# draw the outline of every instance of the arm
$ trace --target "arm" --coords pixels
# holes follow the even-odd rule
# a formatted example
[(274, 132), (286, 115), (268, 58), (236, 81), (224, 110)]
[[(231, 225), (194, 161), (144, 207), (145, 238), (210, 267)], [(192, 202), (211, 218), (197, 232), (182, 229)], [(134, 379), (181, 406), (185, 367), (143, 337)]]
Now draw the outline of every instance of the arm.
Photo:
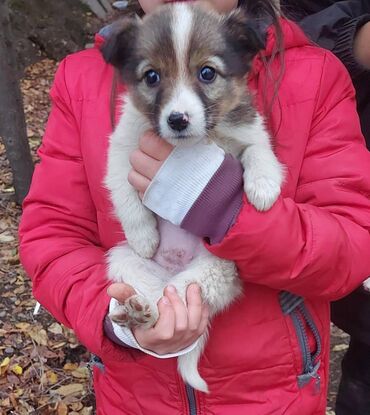
[(106, 277), (105, 253), (101, 247), (98, 235), (95, 206), (91, 198), (79, 146), (79, 131), (72, 109), (74, 104), (69, 95), (65, 80), (65, 75), (68, 59), (60, 64), (51, 93), (52, 108), (43, 142), (39, 152), (41, 162), (36, 167), (30, 192), (24, 203), (24, 207), (20, 228), (20, 255), (22, 263), (33, 282), (34, 297), (61, 322), (67, 326), (73, 328), (81, 342), (93, 353), (109, 356), (118, 347), (103, 335), (103, 321), (108, 309), (110, 298), (105, 292), (109, 283)]
[(366, 0), (349, 0), (335, 3), (331, 6), (317, 13), (312, 14), (302, 19), (299, 23), (306, 34), (317, 44), (332, 51), (345, 65), (353, 78), (355, 78), (365, 70), (370, 68), (370, 3)]
[(364, 145), (354, 103), (354, 92), (348, 76), (335, 58), (327, 54), (323, 69), (312, 127), (301, 171), (295, 199), (281, 197), (269, 211), (259, 214), (246, 200), (236, 221), (220, 244), (207, 247), (216, 255), (236, 262), (242, 278), (249, 282), (265, 285), (280, 290), (287, 290), (308, 297), (321, 297), (331, 300), (343, 296), (358, 286), (370, 274), (370, 166), (370, 155)]

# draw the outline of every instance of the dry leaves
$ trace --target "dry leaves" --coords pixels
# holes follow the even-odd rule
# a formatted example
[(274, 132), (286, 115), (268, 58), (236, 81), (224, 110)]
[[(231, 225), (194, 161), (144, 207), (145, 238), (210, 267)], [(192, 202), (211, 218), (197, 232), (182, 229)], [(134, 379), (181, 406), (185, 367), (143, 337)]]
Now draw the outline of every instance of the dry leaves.
[[(72, 331), (58, 323), (42, 308), (40, 314), (34, 317), (33, 312), (36, 302), (32, 296), (31, 285), (19, 262), (17, 229), (21, 211), (11, 199), (14, 190), (12, 184), (12, 179), (3, 144), (0, 141), (0, 248), (1, 252), (0, 275), (0, 415), (10, 414), (23, 415), (77, 415), (92, 415), (94, 408), (94, 398), (90, 386), (90, 375), (86, 366), (89, 355), (76, 339)], [(44, 60), (28, 68), (25, 79), (21, 82), (28, 128), (28, 133), (33, 159), (37, 160), (36, 151), (40, 143), (49, 110), (49, 100), (48, 93), (57, 66), (54, 61)]]

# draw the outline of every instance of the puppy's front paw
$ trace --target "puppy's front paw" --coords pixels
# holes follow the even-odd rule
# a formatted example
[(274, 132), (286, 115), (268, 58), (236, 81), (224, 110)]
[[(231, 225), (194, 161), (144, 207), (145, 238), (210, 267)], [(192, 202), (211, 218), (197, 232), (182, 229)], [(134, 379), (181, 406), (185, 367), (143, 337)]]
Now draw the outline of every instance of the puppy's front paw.
[(128, 243), (135, 252), (140, 256), (144, 258), (152, 258), (154, 255), (158, 247), (160, 238), (159, 233), (157, 229), (157, 222), (153, 214), (149, 212), (145, 212), (145, 214), (141, 215), (140, 220), (135, 223), (132, 222), (127, 224), (124, 228), (125, 233)]
[(279, 195), (281, 190), (280, 183), (273, 179), (266, 177), (256, 177), (252, 179), (246, 177), (245, 182), (244, 189), (250, 203), (259, 211), (265, 211), (271, 208), (277, 199)]
[(366, 291), (370, 292), (370, 278), (366, 279), (363, 283), (363, 286)]
[(138, 295), (133, 295), (127, 299), (124, 303), (116, 307), (109, 315), (110, 319), (114, 322), (121, 326), (132, 328), (138, 327), (147, 328), (153, 327), (156, 322), (158, 318), (158, 313), (156, 309), (149, 303), (145, 297)]
[(270, 209), (277, 199), (280, 194), (284, 178), (284, 168), (272, 152), (263, 155), (265, 156), (260, 158), (256, 157), (253, 161), (253, 157), (249, 157), (244, 163), (244, 173), (243, 177), (244, 181), (244, 189), (250, 203), (254, 205), (257, 210), (264, 211)]

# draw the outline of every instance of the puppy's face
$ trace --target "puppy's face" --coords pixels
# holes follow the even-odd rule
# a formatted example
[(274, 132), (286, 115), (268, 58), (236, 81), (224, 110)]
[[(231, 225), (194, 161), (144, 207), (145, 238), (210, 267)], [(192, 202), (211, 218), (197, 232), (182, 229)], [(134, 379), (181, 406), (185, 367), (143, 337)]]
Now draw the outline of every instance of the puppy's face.
[(249, 69), (252, 58), (264, 44), (243, 14), (238, 10), (227, 16), (222, 16), (196, 7), (182, 4), (159, 7), (157, 12), (145, 17), (143, 21), (131, 20), (124, 20), (117, 24), (112, 35), (106, 42), (103, 48), (103, 54), (106, 60), (118, 68), (125, 82), (128, 86), (135, 106), (148, 117), (155, 131), (163, 138), (175, 145), (182, 141), (191, 142), (201, 140), (218, 124), (224, 121), (248, 102), (245, 77)]

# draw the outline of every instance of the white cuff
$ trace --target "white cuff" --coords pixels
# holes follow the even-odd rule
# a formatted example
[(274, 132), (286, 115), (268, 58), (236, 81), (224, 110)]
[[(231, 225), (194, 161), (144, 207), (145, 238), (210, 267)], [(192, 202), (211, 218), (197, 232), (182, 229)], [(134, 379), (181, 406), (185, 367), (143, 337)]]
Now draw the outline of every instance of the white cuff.
[(180, 225), (186, 215), (224, 160), (225, 155), (224, 151), (213, 142), (206, 143), (202, 142), (192, 145), (177, 145), (165, 161), (151, 182), (145, 193), (142, 201), (145, 206), (162, 218), (167, 220), (176, 225)]
[[(197, 340), (192, 344), (184, 349), (175, 353), (171, 353), (165, 354), (160, 355), (152, 351), (142, 348), (132, 333), (131, 329), (121, 326), (112, 321), (111, 320), (112, 324), (114, 333), (117, 338), (128, 346), (133, 348), (138, 349), (145, 353), (157, 358), (162, 359), (177, 357), (185, 354), (191, 351), (197, 346), (198, 340)], [(113, 297), (110, 302), (109, 309), (109, 313), (113, 311), (119, 303)]]

